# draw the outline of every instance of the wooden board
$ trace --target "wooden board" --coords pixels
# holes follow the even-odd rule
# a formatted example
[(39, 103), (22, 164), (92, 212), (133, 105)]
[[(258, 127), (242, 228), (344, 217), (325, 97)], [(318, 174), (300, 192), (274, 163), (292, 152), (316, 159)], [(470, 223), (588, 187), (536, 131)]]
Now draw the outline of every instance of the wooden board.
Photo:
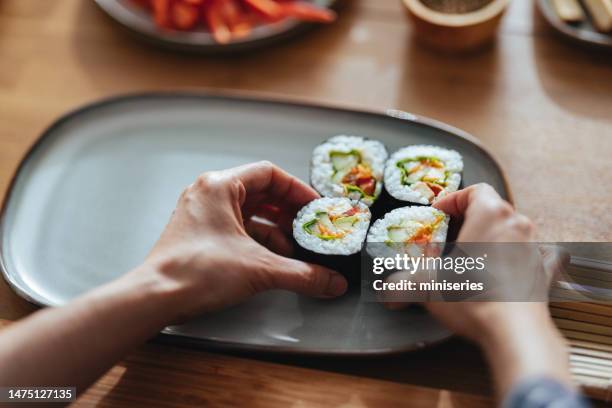
[[(409, 399), (413, 407), (476, 408), (493, 406), (489, 398), (467, 394), (342, 374), (327, 373), (321, 376), (320, 371), (266, 362), (157, 345), (149, 344), (144, 346), (107, 372), (101, 379), (83, 394), (73, 406), (122, 407), (144, 406), (169, 407), (233, 406), (266, 407), (299, 405), (318, 407), (341, 406), (376, 406), (403, 407)], [(0, 328), (7, 323), (0, 320)]]

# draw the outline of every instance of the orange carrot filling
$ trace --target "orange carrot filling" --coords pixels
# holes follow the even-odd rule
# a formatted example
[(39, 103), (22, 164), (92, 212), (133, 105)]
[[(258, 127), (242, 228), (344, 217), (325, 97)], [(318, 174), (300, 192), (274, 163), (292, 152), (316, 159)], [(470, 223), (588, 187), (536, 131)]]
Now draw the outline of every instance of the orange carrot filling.
[(433, 234), (439, 225), (444, 219), (444, 217), (439, 215), (433, 223), (424, 225), (415, 232), (416, 233), (405, 242), (409, 243), (424, 244), (431, 242), (432, 238), (433, 238)]
[(376, 187), (376, 179), (373, 177), (371, 169), (367, 166), (363, 164), (358, 164), (357, 166), (352, 168), (344, 177), (342, 180), (342, 184), (351, 185), (358, 187), (366, 194), (370, 196), (374, 195)]
[(437, 197), (444, 189), (443, 187), (438, 184), (430, 182), (427, 181), (426, 184), (432, 191), (435, 197)]
[(351, 228), (359, 219), (356, 215), (362, 211), (357, 207), (353, 207), (339, 214), (331, 214), (325, 211), (318, 212), (316, 218), (305, 223), (303, 227), (308, 233), (317, 235), (319, 238), (327, 240), (332, 239), (339, 239), (344, 237), (350, 232)]

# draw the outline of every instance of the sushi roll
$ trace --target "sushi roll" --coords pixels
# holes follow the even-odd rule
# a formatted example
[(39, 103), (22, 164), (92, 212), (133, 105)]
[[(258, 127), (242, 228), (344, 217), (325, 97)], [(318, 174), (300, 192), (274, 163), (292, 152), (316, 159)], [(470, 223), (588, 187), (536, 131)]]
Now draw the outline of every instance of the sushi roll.
[(311, 202), (299, 211), (293, 223), (293, 235), (297, 245), (297, 257), (303, 260), (323, 265), (336, 270), (354, 281), (360, 276), (360, 252), (365, 240), (371, 217), (370, 211), (365, 204), (345, 198), (321, 198)]
[(356, 136), (349, 136), (340, 135), (331, 138), (314, 149), (311, 165), (311, 182), (314, 188), (324, 197), (346, 197), (354, 200), (358, 200), (370, 207), (379, 196), (383, 187), (383, 175), (385, 162), (388, 156), (386, 149), (382, 143)]
[[(396, 209), (388, 213), (382, 218), (374, 222), (367, 235), (367, 251), (370, 256), (374, 257), (378, 256), (391, 257), (399, 253), (406, 253), (413, 257), (423, 255), (429, 244), (444, 243), (448, 232), (449, 216), (443, 212), (432, 207), (416, 206), (409, 206)], [(428, 249), (442, 249), (433, 245)]]
[(391, 197), (402, 202), (407, 202), (428, 205), (437, 199), (451, 192), (457, 191), (461, 182), (461, 173), (463, 169), (463, 161), (461, 155), (456, 151), (428, 145), (416, 145), (403, 148), (392, 154), (386, 164), (384, 173), (385, 185), (386, 190)]
[(293, 224), (294, 237), (300, 246), (310, 251), (322, 254), (333, 255), (351, 255), (360, 251), (368, 229), (371, 216), (368, 207), (362, 203), (345, 198), (321, 198), (311, 202), (298, 212)]
[[(420, 206), (408, 206), (393, 210), (374, 222), (368, 233), (366, 241), (366, 252), (370, 259), (370, 267), (374, 258), (385, 258), (390, 259), (407, 256), (413, 259), (422, 257), (433, 258), (439, 257), (444, 250), (450, 217), (443, 212), (432, 207)], [(375, 280), (381, 279), (388, 281), (406, 278), (405, 272), (409, 273), (409, 279), (414, 282), (427, 282), (437, 279), (437, 271), (435, 262), (431, 267), (424, 260), (419, 263), (397, 263), (390, 268), (386, 267), (381, 276), (371, 274), (365, 279), (367, 287), (370, 287)], [(398, 292), (389, 294), (385, 301), (389, 302), (400, 301), (425, 301), (429, 297), (417, 290), (413, 292)]]

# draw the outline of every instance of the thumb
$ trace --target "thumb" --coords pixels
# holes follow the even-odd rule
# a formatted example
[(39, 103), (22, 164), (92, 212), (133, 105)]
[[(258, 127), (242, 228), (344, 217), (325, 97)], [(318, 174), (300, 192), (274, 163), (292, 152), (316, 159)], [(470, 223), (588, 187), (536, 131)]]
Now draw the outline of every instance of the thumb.
[(290, 256), (293, 252), (293, 247), (289, 240), (283, 233), (279, 227), (263, 220), (252, 218), (247, 222), (245, 224), (245, 228), (248, 234), (256, 241), (271, 251), (282, 256)]
[(271, 259), (267, 264), (263, 272), (267, 283), (268, 289), (283, 289), (309, 296), (327, 298), (340, 296), (346, 292), (348, 284), (345, 278), (339, 273), (319, 265), (311, 264), (296, 260), (287, 258), (274, 254), (270, 254)]
[(565, 278), (565, 269), (570, 261), (570, 256), (567, 250), (561, 246), (553, 245), (542, 245), (539, 247), (542, 258), (545, 275), (550, 286), (551, 281), (555, 279)]

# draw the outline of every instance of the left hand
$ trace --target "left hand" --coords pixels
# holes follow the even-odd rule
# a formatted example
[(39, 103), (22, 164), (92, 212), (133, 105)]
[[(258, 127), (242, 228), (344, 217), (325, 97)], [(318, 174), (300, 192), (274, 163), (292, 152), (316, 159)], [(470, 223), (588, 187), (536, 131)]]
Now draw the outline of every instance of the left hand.
[[(131, 349), (157, 333), (164, 327), (195, 315), (215, 310), (238, 303), (259, 292), (270, 289), (286, 289), (312, 296), (329, 297), (341, 295), (347, 288), (346, 280), (336, 272), (285, 257), (290, 254), (292, 246), (283, 232), (287, 232), (297, 209), (318, 196), (314, 190), (269, 162), (262, 162), (223, 171), (205, 173), (184, 191), (168, 224), (144, 263), (124, 276), (85, 294), (62, 307), (44, 309), (15, 324), (0, 334), (0, 385), (75, 386), (81, 391), (106, 371)], [(271, 222), (262, 223), (252, 218), (257, 214)]]
[(178, 319), (223, 308), (241, 302), (259, 292), (271, 289), (284, 289), (315, 297), (332, 297), (342, 295), (346, 290), (348, 282), (339, 274), (323, 267), (288, 258), (291, 254), (293, 246), (287, 236), (291, 231), (292, 220), (299, 208), (319, 196), (313, 189), (269, 162), (260, 162), (227, 170), (204, 173), (182, 193), (171, 219), (143, 265), (131, 274), (153, 273), (156, 279), (175, 300), (172, 304)]

